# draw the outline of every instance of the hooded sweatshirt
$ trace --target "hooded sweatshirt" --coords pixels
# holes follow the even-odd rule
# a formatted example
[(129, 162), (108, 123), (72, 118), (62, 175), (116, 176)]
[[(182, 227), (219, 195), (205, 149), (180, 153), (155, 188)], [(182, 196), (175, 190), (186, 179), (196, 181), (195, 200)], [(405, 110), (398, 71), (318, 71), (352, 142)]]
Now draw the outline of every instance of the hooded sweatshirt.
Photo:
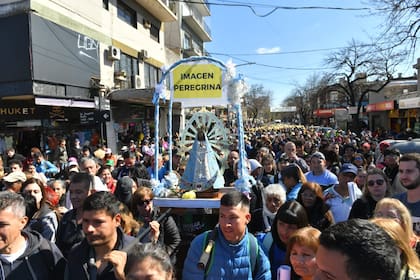
[(66, 261), (60, 251), (55, 244), (50, 242), (42, 237), (38, 232), (32, 232), (24, 230), (21, 234), (25, 236), (27, 246), (23, 254), (10, 263), (0, 256), (0, 279), (10, 280), (14, 279), (25, 280), (44, 280), (63, 279)]

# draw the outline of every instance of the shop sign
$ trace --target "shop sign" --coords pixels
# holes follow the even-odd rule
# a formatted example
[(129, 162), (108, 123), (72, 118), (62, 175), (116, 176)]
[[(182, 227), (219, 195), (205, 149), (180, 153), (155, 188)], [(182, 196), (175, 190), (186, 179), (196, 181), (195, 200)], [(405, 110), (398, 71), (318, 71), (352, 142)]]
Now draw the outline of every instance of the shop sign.
[(201, 106), (219, 104), (227, 104), (227, 99), (222, 89), (222, 70), (219, 66), (212, 64), (179, 64), (171, 73), (171, 77), (173, 86), (171, 93), (173, 96), (173, 101), (182, 102), (184, 106)]
[(419, 108), (420, 108), (420, 97), (415, 97), (417, 98), (413, 98), (401, 99), (397, 102), (399, 102), (399, 109)]
[(0, 107), (0, 116), (34, 116), (36, 111), (35, 107)]
[(366, 112), (386, 111), (387, 111), (395, 109), (394, 108), (394, 100), (390, 100), (392, 101), (386, 101), (372, 104), (368, 104), (366, 107)]
[(321, 118), (328, 118), (334, 115), (334, 113), (333, 109), (318, 109), (314, 111), (314, 115)]
[(93, 111), (89, 112), (80, 112), (80, 124), (83, 125), (95, 124), (96, 123), (95, 116), (95, 112)]

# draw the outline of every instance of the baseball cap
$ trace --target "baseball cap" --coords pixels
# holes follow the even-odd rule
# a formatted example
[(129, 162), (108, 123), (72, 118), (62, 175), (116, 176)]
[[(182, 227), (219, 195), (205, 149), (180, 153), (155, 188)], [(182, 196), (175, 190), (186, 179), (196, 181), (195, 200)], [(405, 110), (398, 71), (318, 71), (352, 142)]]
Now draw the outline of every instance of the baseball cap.
[(105, 154), (112, 154), (112, 150), (110, 148), (106, 148), (105, 150)]
[(14, 171), (7, 175), (8, 176), (3, 177), (3, 180), (7, 182), (12, 183), (19, 181), (24, 182), (26, 181), (26, 177), (25, 173), (24, 173), (20, 171)]
[(344, 163), (341, 168), (340, 171), (340, 173), (353, 173), (351, 174), (357, 175), (357, 171), (358, 171), (356, 166), (350, 163)]

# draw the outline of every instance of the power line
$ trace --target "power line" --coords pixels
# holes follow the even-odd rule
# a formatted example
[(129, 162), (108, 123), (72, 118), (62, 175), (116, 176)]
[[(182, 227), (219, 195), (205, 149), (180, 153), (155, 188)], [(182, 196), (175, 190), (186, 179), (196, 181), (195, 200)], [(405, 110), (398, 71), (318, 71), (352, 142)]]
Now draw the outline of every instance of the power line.
[[(248, 3), (232, 1), (225, 1), (224, 3), (206, 2), (207, 5), (219, 6), (238, 7), (245, 7), (250, 9), (253, 13), (255, 15), (259, 17), (266, 17), (272, 14), (278, 10), (330, 10), (351, 11), (370, 11), (372, 8), (350, 8), (352, 7), (345, 8), (341, 7), (321, 6), (281, 6), (264, 4), (254, 3)], [(271, 8), (271, 10), (264, 14), (258, 14), (254, 7), (260, 7)], [(190, 0), (173, 0), (175, 1), (187, 3), (192, 4), (203, 4), (202, 2)]]

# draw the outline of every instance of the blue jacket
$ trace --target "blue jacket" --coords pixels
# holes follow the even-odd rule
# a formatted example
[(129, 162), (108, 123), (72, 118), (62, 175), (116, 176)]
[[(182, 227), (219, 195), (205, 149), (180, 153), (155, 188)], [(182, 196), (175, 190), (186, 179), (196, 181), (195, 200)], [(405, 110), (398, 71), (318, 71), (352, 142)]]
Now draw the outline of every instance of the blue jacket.
[[(184, 265), (183, 274), (183, 279), (188, 280), (192, 279), (196, 280), (205, 279), (232, 279), (239, 280), (252, 279), (251, 263), (249, 252), (249, 237), (253, 238), (251, 234), (247, 231), (243, 239), (237, 244), (230, 244), (224, 237), (220, 229), (219, 229), (214, 249), (213, 256), (209, 261), (211, 266), (206, 278), (205, 271), (198, 268), (197, 264), (203, 251), (206, 233), (201, 234), (194, 238), (189, 249)], [(256, 270), (254, 279), (261, 280), (267, 280), (271, 279), (270, 266), (268, 259), (260, 246), (259, 246), (255, 268)]]

